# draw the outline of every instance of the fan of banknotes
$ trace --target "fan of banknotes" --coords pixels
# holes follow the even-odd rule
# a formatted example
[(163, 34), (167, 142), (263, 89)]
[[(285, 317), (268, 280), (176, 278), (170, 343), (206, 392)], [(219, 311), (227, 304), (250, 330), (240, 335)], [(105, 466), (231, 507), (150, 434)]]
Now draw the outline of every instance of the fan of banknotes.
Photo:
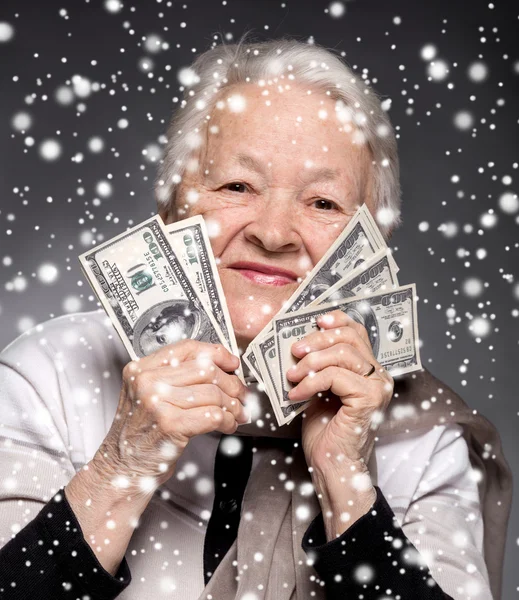
[[(266, 391), (279, 426), (286, 424), (307, 407), (311, 399), (303, 402), (291, 402), (287, 395), (293, 385), (286, 377), (287, 370), (298, 360), (291, 353), (292, 344), (317, 329), (316, 317), (337, 309), (342, 310), (366, 327), (374, 353), (379, 363), (395, 376), (421, 369), (417, 320), (417, 301), (415, 284), (399, 285), (397, 277), (398, 267), (366, 205), (361, 205), (347, 226), (281, 309), (249, 345), (241, 357), (249, 370)], [(222, 344), (235, 354), (239, 352), (205, 223), (200, 215), (165, 226), (159, 215), (151, 218), (79, 256), (82, 268), (133, 360), (148, 355), (163, 346), (187, 338)], [(244, 380), (242, 367), (236, 373)]]

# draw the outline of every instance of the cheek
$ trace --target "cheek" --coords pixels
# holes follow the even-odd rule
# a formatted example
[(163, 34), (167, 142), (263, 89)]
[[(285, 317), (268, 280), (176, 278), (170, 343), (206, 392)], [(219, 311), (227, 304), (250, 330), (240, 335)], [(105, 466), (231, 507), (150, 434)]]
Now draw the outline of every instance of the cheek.
[(308, 255), (308, 262), (313, 263), (308, 267), (302, 267), (306, 269), (310, 269), (317, 264), (340, 234), (345, 224), (328, 223), (330, 224), (310, 223), (300, 232)]
[(212, 249), (215, 257), (220, 257), (228, 245), (245, 225), (245, 221), (243, 219), (243, 215), (236, 215), (232, 209), (215, 209), (211, 210), (192, 210), (186, 217), (200, 215), (203, 217), (210, 240)]

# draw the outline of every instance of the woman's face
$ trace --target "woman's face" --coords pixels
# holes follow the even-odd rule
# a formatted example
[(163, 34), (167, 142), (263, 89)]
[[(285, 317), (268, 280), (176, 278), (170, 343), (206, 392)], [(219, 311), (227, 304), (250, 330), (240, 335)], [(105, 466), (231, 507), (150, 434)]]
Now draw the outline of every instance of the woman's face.
[(297, 288), (300, 282), (324, 254), (363, 202), (374, 212), (369, 190), (369, 171), (371, 156), (367, 147), (355, 141), (350, 127), (344, 125), (336, 116), (335, 101), (323, 94), (308, 94), (305, 88), (291, 84), (291, 90), (249, 84), (234, 86), (221, 97), (224, 107), (213, 109), (201, 147), (195, 152), (196, 168), (186, 172), (177, 190), (176, 214), (162, 212), (165, 222), (200, 214), (206, 221), (237, 340), (242, 349), (256, 336)]

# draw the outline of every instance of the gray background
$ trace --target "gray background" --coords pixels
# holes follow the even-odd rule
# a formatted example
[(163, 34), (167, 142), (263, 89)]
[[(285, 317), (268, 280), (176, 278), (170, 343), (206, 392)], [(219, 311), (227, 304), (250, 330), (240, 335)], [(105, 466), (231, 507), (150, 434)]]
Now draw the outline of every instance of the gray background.
[[(469, 404), (494, 422), (501, 434), (506, 456), (516, 474), (519, 460), (516, 432), (518, 424), (517, 385), (519, 290), (517, 281), (519, 213), (502, 211), (499, 200), (504, 192), (518, 192), (517, 111), (519, 68), (517, 4), (450, 1), (431, 2), (372, 0), (347, 1), (344, 17), (331, 18), (326, 1), (246, 1), (124, 2), (119, 13), (108, 12), (103, 1), (1, 0), (0, 20), (14, 26), (14, 38), (0, 43), (0, 348), (31, 325), (72, 310), (90, 310), (97, 307), (76, 258), (96, 240), (106, 239), (154, 213), (152, 183), (167, 121), (180, 90), (176, 72), (212, 43), (215, 35), (232, 34), (236, 40), (245, 29), (253, 29), (257, 39), (288, 34), (346, 52), (346, 61), (360, 73), (366, 68), (378, 91), (393, 102), (389, 115), (398, 128), (403, 190), (403, 225), (391, 241), (403, 283), (416, 282), (419, 295), (419, 323), (424, 365), (463, 396)], [(509, 525), (504, 598), (517, 597), (519, 514), (516, 501)], [(437, 47), (437, 57), (450, 65), (446, 79), (428, 80), (429, 63), (420, 56), (427, 43)], [(92, 89), (81, 80), (71, 103), (65, 105), (56, 100), (56, 90), (64, 85), (74, 90), (73, 76), (88, 78)], [(40, 157), (41, 143), (50, 138), (61, 142), (61, 156), (51, 162)], [(170, 47), (154, 54), (144, 47), (143, 37), (157, 33)], [(475, 62), (483, 62), (489, 71), (483, 81), (472, 80), (468, 68)], [(473, 126), (463, 131), (454, 125), (455, 114), (470, 110)], [(470, 328), (478, 317), (488, 320), (489, 333), (479, 339)], [(48, 263), (57, 268), (57, 277), (49, 283), (39, 269)], [(32, 121), (26, 132), (18, 131), (19, 113), (28, 113)], [(91, 152), (88, 141), (99, 136), (105, 144), (102, 152)], [(479, 219), (491, 210), (497, 219), (495, 226), (484, 227)], [(96, 186), (105, 180), (112, 184), (111, 194), (102, 196)], [(450, 238), (442, 231), (446, 222), (458, 227)], [(477, 280), (471, 287), (479, 294), (466, 293), (466, 280)], [(124, 130), (117, 125), (123, 117), (129, 122)], [(154, 61), (143, 69), (142, 59)], [(456, 309), (449, 319), (447, 308)]]

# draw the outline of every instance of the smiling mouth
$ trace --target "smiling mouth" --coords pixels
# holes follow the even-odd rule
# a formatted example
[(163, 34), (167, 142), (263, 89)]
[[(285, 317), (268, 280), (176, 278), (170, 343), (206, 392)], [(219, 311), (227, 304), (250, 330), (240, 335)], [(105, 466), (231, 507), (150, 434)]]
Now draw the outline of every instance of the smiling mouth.
[(237, 263), (229, 267), (229, 268), (240, 273), (244, 277), (253, 282), (259, 285), (282, 286), (294, 283), (297, 283), (297, 276), (289, 271), (281, 270), (265, 265), (259, 265), (252, 263)]

